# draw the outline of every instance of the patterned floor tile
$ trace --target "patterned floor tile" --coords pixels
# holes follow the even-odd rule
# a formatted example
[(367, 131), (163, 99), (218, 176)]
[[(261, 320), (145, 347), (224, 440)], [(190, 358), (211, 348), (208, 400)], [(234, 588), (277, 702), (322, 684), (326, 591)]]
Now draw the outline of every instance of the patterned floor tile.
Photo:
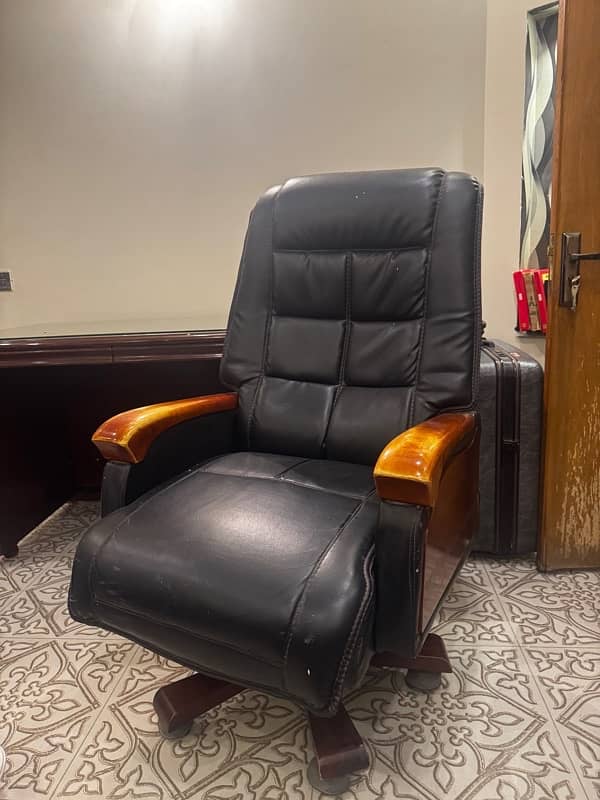
[(182, 739), (173, 741), (163, 739), (158, 732), (156, 715), (152, 706), (153, 695), (159, 687), (189, 673), (180, 667), (139, 648), (115, 692), (67, 771), (55, 796), (64, 798), (95, 793), (103, 797), (127, 797), (128, 793), (163, 799), (167, 798), (285, 797), (288, 788), (299, 791), (302, 798), (310, 797), (311, 790), (306, 780), (304, 768), (309, 754), (307, 726), (299, 709), (290, 703), (253, 691), (244, 692), (196, 721), (190, 733)]
[[(0, 782), (0, 800), (89, 797), (110, 800), (325, 800), (307, 782), (306, 769), (313, 752), (305, 716), (294, 704), (254, 691), (244, 692), (196, 721), (189, 735), (177, 741), (164, 740), (159, 734), (151, 700), (158, 687), (189, 672), (114, 635), (75, 623), (68, 615), (66, 601), (72, 556), (81, 533), (98, 514), (97, 503), (81, 502), (66, 505), (22, 542), (18, 559), (0, 562), (0, 743), (9, 755), (6, 771)], [(455, 670), (432, 695), (417, 694), (406, 687), (402, 673), (370, 672), (363, 686), (346, 703), (369, 749), (372, 764), (366, 774), (354, 776), (347, 800), (600, 800), (600, 576), (590, 571), (540, 575), (530, 559), (503, 561), (479, 557), (468, 561), (439, 613), (435, 627), (447, 643)]]
[[(347, 797), (364, 798), (390, 797), (416, 798), (488, 798), (484, 791), (492, 777), (501, 792), (505, 784), (517, 791), (526, 786), (528, 793), (516, 797), (544, 797), (543, 792), (556, 790), (558, 799), (578, 798), (579, 783), (572, 777), (563, 744), (548, 725), (537, 689), (518, 648), (451, 649), (455, 672), (444, 678), (443, 689), (429, 696), (407, 690), (401, 673), (373, 673), (346, 705), (365, 739), (373, 763), (367, 775), (357, 777)], [(120, 797), (143, 792), (150, 797), (222, 800), (229, 798), (309, 798), (312, 791), (306, 779), (306, 766), (312, 755), (306, 719), (296, 706), (258, 692), (246, 692), (197, 720), (189, 736), (175, 742), (159, 737), (151, 700), (157, 687), (186, 673), (182, 669), (140, 649), (125, 672), (119, 686), (68, 769), (55, 796), (63, 798), (87, 794)], [(504, 800), (502, 793), (488, 796)]]
[(60, 508), (44, 522), (28, 534), (29, 535), (19, 542), (19, 559), (15, 559), (14, 563), (30, 552), (59, 554), (74, 549), (82, 533), (99, 516), (99, 503), (91, 501), (75, 501), (64, 505)]
[[(68, 611), (66, 601), (70, 580), (70, 568), (65, 572), (62, 558), (56, 566), (52, 566), (44, 575), (44, 581), (40, 586), (30, 589), (26, 593), (37, 610), (38, 615), (43, 618), (52, 635), (58, 637), (71, 637), (75, 635), (82, 637), (105, 638), (116, 638), (116, 635), (107, 631), (87, 625), (81, 624), (72, 619)], [(63, 559), (70, 564), (73, 557), (67, 556)]]
[(547, 645), (580, 646), (600, 643), (600, 572), (578, 570), (543, 574), (536, 571), (534, 563), (529, 560), (518, 560), (513, 562), (489, 562), (486, 568), (518, 640), (521, 644), (542, 646)]
[(533, 575), (537, 573), (535, 558), (534, 556), (519, 556), (512, 558), (499, 558), (489, 555), (480, 555), (478, 558), (489, 577), (492, 584), (500, 592), (508, 588), (513, 584), (519, 582), (525, 575)]
[(20, 552), (18, 558), (8, 559), (0, 559), (0, 599), (9, 594), (13, 594), (18, 591), (34, 585), (42, 578), (44, 572), (55, 560), (54, 551), (41, 548), (37, 550), (27, 550)]
[(0, 636), (25, 637), (29, 636), (64, 637), (81, 636), (81, 638), (100, 638), (115, 639), (115, 635), (106, 631), (77, 623), (70, 617), (66, 603), (69, 581), (69, 577), (63, 574), (63, 569), (50, 566), (43, 574), (41, 584), (24, 591), (0, 597)]
[(20, 592), (13, 595), (8, 595), (0, 599), (0, 636), (18, 637), (23, 636), (52, 636), (52, 632), (46, 620), (34, 601), (26, 592)]
[(494, 800), (562, 796), (543, 793), (546, 789), (566, 784), (565, 798), (580, 798), (580, 784), (572, 773), (563, 743), (547, 721), (545, 709), (532, 676), (518, 648), (495, 647), (449, 649), (455, 670), (451, 676), (444, 676), (443, 688), (427, 697), (407, 690), (400, 673), (381, 679), (368, 690), (362, 691), (348, 706), (353, 718), (362, 721), (361, 731), (368, 743), (372, 759), (371, 769), (353, 791), (357, 800), (369, 798), (392, 798), (440, 800), (444, 798)]
[(569, 749), (571, 757), (585, 784), (590, 797), (600, 797), (600, 647), (574, 649), (550, 648), (538, 649), (531, 647), (525, 651), (548, 708), (557, 725), (562, 738)]
[(513, 644), (514, 637), (509, 620), (489, 578), (481, 560), (471, 559), (464, 566), (436, 617), (433, 628), (448, 643), (471, 645), (479, 643)]
[(54, 641), (40, 640), (0, 639), (0, 744), (6, 752), (7, 764), (0, 782), (0, 796), (28, 799), (49, 796), (67, 765), (79, 747), (82, 738), (113, 689), (118, 678), (133, 653), (134, 645), (124, 641), (116, 643), (74, 640)]

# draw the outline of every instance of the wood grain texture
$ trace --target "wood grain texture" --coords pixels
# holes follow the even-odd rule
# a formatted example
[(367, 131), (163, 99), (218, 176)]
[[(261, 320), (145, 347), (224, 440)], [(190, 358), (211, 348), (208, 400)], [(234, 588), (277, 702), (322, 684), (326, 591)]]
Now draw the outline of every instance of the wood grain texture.
[(168, 736), (187, 725), (191, 725), (193, 720), (228, 699), (243, 691), (243, 687), (198, 673), (184, 678), (162, 687), (154, 694), (153, 705), (158, 717), (159, 729), (164, 736)]
[(205, 331), (191, 331), (163, 332), (27, 337), (0, 337), (0, 367), (59, 366), (73, 366), (121, 363), (192, 361), (220, 358), (223, 351), (225, 330)]
[(545, 441), (543, 463), (543, 490), (538, 561), (540, 568), (546, 570), (563, 568), (600, 566), (600, 375), (600, 262), (581, 262), (581, 282), (576, 312), (559, 306), (561, 233), (580, 232), (583, 252), (600, 250), (600, 32), (600, 5), (597, 0), (562, 0), (560, 5), (556, 99), (557, 109), (554, 142), (553, 187), (551, 229), (555, 242), (549, 310), (544, 407), (545, 423)]
[(468, 446), (451, 459), (441, 477), (437, 499), (430, 518), (424, 555), (421, 618), (421, 634), (426, 631), (469, 552), (471, 542), (479, 523), (479, 426)]
[(309, 713), (308, 717), (319, 771), (322, 778), (333, 779), (366, 769), (369, 764), (369, 757), (363, 741), (343, 705), (340, 705), (338, 712), (334, 717), (322, 717)]
[(230, 392), (218, 394), (160, 403), (127, 411), (112, 417), (101, 425), (93, 435), (92, 440), (105, 459), (130, 463), (139, 463), (144, 459), (153, 441), (166, 429), (195, 417), (236, 409), (238, 400), (237, 393)]
[[(0, 405), (2, 459), (0, 463), (0, 554), (14, 553), (18, 540), (82, 488), (97, 497), (105, 461), (91, 441), (92, 434), (102, 421), (126, 409), (172, 400), (227, 391), (219, 379), (219, 358), (182, 360), (163, 359), (158, 352), (157, 357), (131, 363), (80, 363), (80, 353), (73, 353), (74, 363), (55, 365), (6, 367), (0, 357), (1, 394)], [(27, 363), (38, 363), (36, 355)]]
[[(54, 375), (41, 376), (38, 369), (5, 369), (0, 371), (1, 392), (0, 397), (0, 453), (0, 555), (14, 555), (19, 540), (73, 495), (75, 488), (73, 465), (69, 450), (67, 427), (70, 421), (64, 402), (70, 402), (70, 385), (56, 380)], [(48, 433), (52, 431), (52, 445), (48, 446)]]
[(374, 469), (374, 478), (378, 495), (383, 499), (412, 504), (434, 507), (437, 499), (440, 481), (446, 466), (455, 455), (471, 443), (477, 429), (477, 417), (473, 412), (441, 414), (409, 429), (393, 439), (384, 449), (378, 459)]

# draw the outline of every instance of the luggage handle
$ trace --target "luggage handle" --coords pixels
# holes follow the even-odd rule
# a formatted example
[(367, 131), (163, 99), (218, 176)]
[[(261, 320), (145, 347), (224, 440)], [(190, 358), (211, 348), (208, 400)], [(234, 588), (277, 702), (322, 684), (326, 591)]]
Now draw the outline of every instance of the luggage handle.
[(489, 347), (495, 347), (495, 343), (491, 340), (487, 339), (485, 336), (485, 330), (487, 326), (487, 322), (484, 320), (482, 320), (481, 325), (481, 345)]

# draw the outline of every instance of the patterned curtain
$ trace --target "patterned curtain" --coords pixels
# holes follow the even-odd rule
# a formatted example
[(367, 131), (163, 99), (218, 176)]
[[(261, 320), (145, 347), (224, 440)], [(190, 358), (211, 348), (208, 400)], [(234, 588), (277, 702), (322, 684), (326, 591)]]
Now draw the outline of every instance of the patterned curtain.
[(547, 252), (549, 237), (552, 157), (558, 14), (558, 4), (553, 4), (529, 12), (527, 18), (526, 71), (524, 126), (522, 156), (521, 230), (520, 268), (547, 268)]

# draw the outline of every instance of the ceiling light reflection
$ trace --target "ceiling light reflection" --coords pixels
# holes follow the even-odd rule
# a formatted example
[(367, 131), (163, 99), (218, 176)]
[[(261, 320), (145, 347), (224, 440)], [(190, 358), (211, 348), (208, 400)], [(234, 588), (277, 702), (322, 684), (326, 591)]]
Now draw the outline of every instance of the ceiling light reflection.
[(158, 23), (161, 31), (167, 35), (175, 34), (200, 28), (217, 30), (221, 28), (229, 15), (231, 8), (231, 0), (158, 0)]

